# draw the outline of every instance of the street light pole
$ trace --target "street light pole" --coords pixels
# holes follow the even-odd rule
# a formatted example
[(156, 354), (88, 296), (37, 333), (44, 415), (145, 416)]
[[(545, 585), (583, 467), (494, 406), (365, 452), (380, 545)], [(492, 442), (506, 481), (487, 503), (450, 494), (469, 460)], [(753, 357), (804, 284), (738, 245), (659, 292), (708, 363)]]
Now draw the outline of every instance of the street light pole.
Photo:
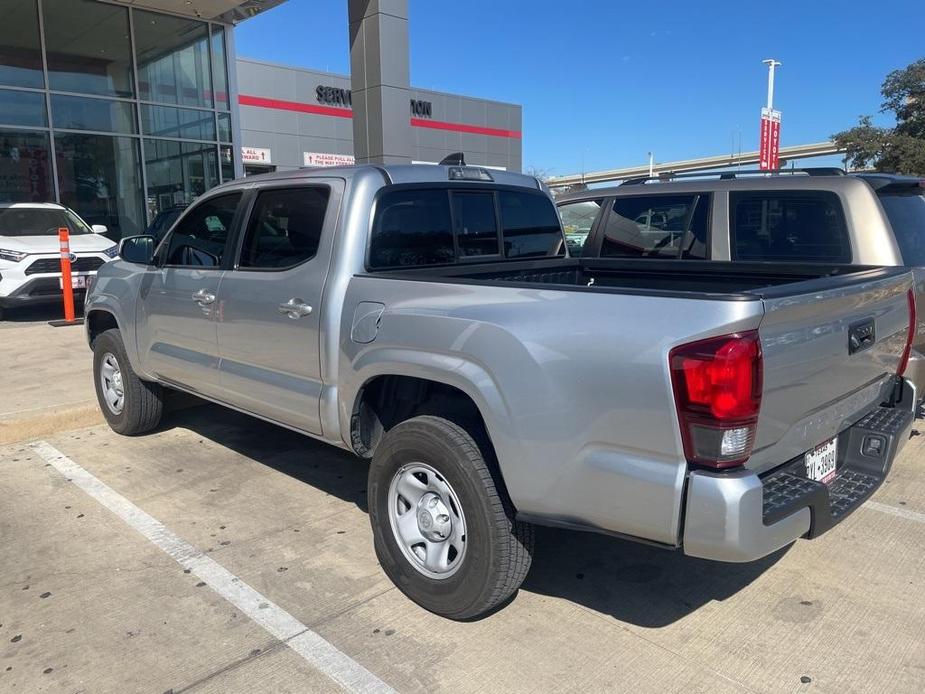
[(761, 62), (768, 65), (769, 70), (768, 75), (767, 102), (767, 107), (769, 111), (773, 109), (774, 79), (776, 67), (780, 67), (782, 63), (773, 59), (766, 59)]

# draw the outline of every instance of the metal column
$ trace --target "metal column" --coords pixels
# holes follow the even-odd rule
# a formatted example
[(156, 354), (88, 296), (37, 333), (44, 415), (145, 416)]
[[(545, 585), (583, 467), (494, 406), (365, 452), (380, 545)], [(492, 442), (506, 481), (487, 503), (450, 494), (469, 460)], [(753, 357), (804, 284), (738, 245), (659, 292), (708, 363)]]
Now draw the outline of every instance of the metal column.
[(348, 0), (349, 31), (351, 47), (351, 84), (353, 117), (354, 151), (356, 163), (410, 163), (411, 145), (409, 77), (408, 0)]

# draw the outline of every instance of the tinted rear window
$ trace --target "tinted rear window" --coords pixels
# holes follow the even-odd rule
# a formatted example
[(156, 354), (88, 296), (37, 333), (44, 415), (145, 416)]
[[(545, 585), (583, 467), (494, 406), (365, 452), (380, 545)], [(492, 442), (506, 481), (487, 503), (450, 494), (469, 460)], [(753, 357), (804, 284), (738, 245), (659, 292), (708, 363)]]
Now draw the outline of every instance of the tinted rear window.
[(459, 257), (484, 256), (499, 255), (498, 232), (493, 193), (469, 193), (452, 194), (454, 230), (456, 238)]
[(551, 200), (544, 195), (505, 191), (501, 191), (499, 195), (505, 258), (521, 258), (560, 256), (565, 254), (565, 246), (558, 216)]
[(511, 259), (556, 256), (564, 255), (564, 242), (558, 216), (551, 200), (545, 194), (485, 189), (412, 189), (385, 191), (377, 201), (370, 243), (368, 266), (372, 269), (424, 266), (474, 260), (499, 259), (502, 253), (499, 247), (499, 228), (504, 257)]
[(901, 194), (885, 193), (880, 196), (880, 201), (888, 217), (905, 264), (911, 266), (925, 266), (925, 194)]
[(835, 193), (822, 191), (794, 192), (735, 192), (730, 194), (730, 226), (733, 260), (848, 263), (852, 260), (850, 242), (839, 198)]
[(449, 263), (455, 259), (455, 254), (448, 194), (446, 190), (425, 190), (412, 189), (384, 193), (378, 200), (370, 244), (369, 265), (373, 268), (402, 267)]

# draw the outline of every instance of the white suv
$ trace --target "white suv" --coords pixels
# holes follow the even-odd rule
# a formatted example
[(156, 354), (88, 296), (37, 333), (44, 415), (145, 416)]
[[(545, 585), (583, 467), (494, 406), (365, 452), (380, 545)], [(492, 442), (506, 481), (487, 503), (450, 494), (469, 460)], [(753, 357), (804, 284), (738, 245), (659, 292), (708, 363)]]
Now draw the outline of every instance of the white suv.
[(0, 207), (0, 318), (4, 308), (35, 303), (51, 303), (62, 300), (58, 228), (67, 227), (70, 233), (72, 280), (76, 296), (82, 297), (86, 289), (87, 277), (94, 275), (99, 267), (117, 256), (118, 246), (103, 235), (107, 230), (105, 226), (87, 224), (72, 210), (54, 203), (2, 203)]

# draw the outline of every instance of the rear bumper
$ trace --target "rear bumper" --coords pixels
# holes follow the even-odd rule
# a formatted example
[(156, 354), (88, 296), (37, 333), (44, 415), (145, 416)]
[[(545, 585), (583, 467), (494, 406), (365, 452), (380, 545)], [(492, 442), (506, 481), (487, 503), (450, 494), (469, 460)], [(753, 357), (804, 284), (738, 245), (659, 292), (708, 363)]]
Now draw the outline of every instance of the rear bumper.
[(922, 350), (922, 345), (912, 349), (906, 371), (904, 376), (914, 384), (919, 399), (925, 398), (925, 355)]
[[(894, 407), (879, 407), (839, 434), (836, 478), (827, 485), (806, 478), (802, 455), (762, 476), (747, 470), (728, 472), (692, 471), (689, 476), (683, 542), (684, 552), (689, 555), (718, 561), (739, 562), (753, 561), (769, 554), (801, 537), (816, 537), (838, 523), (871, 496), (883, 482), (896, 456), (908, 440), (919, 395), (911, 381), (905, 380), (901, 398)], [(878, 440), (878, 453), (872, 453), (869, 444)]]

